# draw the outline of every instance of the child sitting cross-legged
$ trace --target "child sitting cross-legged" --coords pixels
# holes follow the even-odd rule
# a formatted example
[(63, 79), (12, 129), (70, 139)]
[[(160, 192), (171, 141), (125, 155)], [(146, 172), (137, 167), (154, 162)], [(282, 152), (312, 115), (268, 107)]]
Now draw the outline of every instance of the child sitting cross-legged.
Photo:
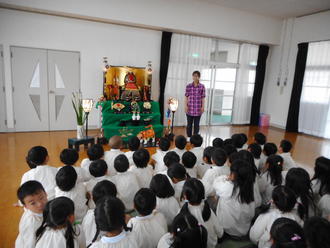
[(148, 164), (150, 159), (150, 155), (147, 149), (142, 148), (135, 151), (133, 155), (133, 159), (134, 165), (132, 165), (129, 169), (136, 177), (141, 188), (145, 187), (149, 187), (150, 182), (154, 173), (152, 166)]

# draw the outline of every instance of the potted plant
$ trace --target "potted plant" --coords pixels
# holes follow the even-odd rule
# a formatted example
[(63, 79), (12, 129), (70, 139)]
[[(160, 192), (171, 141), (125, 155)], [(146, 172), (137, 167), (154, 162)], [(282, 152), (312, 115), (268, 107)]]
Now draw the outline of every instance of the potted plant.
[(72, 102), (74, 110), (76, 114), (77, 128), (77, 139), (82, 139), (84, 136), (84, 125), (86, 116), (85, 115), (82, 104), (82, 95), (80, 91), (78, 92), (73, 92), (72, 95)]

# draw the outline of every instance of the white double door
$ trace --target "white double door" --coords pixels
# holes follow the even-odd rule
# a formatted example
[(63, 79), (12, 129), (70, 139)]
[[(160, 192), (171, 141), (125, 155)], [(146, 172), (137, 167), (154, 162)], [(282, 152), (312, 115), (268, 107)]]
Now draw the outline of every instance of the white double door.
[(61, 130), (74, 130), (76, 127), (76, 121), (74, 112), (71, 101), (72, 92), (80, 91), (80, 52), (75, 52), (41, 49), (18, 47), (11, 47), (11, 60), (13, 91), (13, 96), (15, 127), (15, 131), (38, 131)]

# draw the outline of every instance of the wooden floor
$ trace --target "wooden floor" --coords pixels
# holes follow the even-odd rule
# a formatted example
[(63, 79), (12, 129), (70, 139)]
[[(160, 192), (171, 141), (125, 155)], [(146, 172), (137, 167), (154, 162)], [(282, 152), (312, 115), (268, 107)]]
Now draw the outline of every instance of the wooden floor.
[[(1, 133), (0, 136), (0, 180), (1, 184), (0, 193), (0, 248), (4, 248), (13, 247), (17, 234), (19, 220), (23, 210), (12, 205), (17, 202), (16, 195), (16, 191), (20, 183), (22, 174), (28, 170), (28, 166), (25, 162), (25, 157), (29, 148), (36, 145), (40, 145), (45, 146), (48, 150), (50, 158), (49, 165), (60, 166), (59, 154), (62, 149), (67, 147), (67, 138), (76, 136), (74, 131), (60, 131), (56, 132), (43, 132), (21, 133)], [(289, 140), (294, 143), (293, 157), (296, 161), (312, 169), (314, 164), (315, 158), (321, 155), (330, 157), (330, 140), (323, 139), (310, 136), (292, 133), (285, 133), (283, 130), (272, 128), (260, 130), (267, 135), (269, 141), (279, 144), (280, 140), (284, 138)], [(204, 138), (204, 146), (210, 145), (214, 137), (228, 138), (231, 134), (245, 132), (248, 136), (251, 143), (253, 135), (258, 129), (258, 127), (246, 126), (215, 126), (213, 127), (201, 127), (201, 134)], [(185, 127), (177, 127), (174, 131), (175, 134), (185, 134)], [(79, 162), (86, 157), (86, 152), (81, 149)], [(90, 135), (97, 135), (98, 131), (90, 131)], [(149, 148), (151, 153), (155, 153), (155, 148)]]

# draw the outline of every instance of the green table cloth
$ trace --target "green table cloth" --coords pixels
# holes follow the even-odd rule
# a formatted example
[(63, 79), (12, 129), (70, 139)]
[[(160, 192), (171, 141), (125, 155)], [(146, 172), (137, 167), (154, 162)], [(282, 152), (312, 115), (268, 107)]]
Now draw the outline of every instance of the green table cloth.
[[(151, 109), (150, 113), (143, 113), (143, 102), (138, 102), (141, 111), (140, 116), (140, 125), (138, 126), (128, 125), (124, 126), (120, 126), (121, 121), (128, 121), (132, 120), (132, 113), (129, 113), (130, 109), (130, 102), (120, 101), (107, 101), (102, 103), (102, 117), (103, 115), (102, 125), (104, 132), (104, 136), (108, 139), (113, 136), (117, 135), (121, 136), (124, 141), (128, 141), (129, 137), (135, 136), (141, 131), (146, 130), (143, 120), (146, 119), (151, 118), (150, 124), (152, 125), (155, 132), (157, 138), (161, 137), (163, 133), (163, 126), (161, 123), (161, 117), (158, 102), (151, 101)], [(120, 113), (116, 113), (112, 108), (111, 110), (112, 103), (117, 103), (119, 102), (125, 105), (125, 108), (120, 111)]]

